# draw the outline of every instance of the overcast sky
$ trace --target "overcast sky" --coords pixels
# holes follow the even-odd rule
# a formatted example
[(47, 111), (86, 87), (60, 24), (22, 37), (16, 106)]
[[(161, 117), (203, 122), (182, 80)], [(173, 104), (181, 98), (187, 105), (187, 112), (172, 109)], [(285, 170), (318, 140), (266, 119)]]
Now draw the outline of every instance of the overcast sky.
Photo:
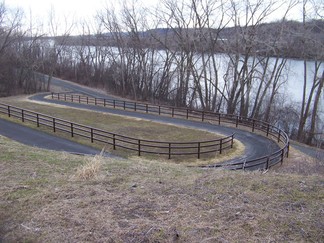
[(26, 14), (32, 13), (34, 18), (42, 18), (48, 16), (49, 11), (53, 8), (57, 14), (63, 16), (74, 17), (78, 19), (81, 18), (86, 18), (91, 17), (95, 15), (97, 11), (105, 6), (107, 1), (103, 0), (6, 0), (5, 2), (7, 6), (15, 8), (19, 8), (23, 9)]
[[(117, 0), (57, 0), (5, 0), (5, 4), (11, 7), (17, 7), (22, 8), (25, 12), (31, 10), (34, 16), (43, 16), (47, 14), (52, 6), (56, 12), (59, 12), (64, 15), (74, 16), (78, 17), (82, 17), (93, 16), (96, 12), (109, 4), (113, 3), (117, 4), (115, 3), (121, 2)], [(141, 3), (148, 6), (154, 4), (159, 0), (144, 0), (138, 1), (138, 0), (134, 3), (138, 3), (143, 2)]]
[[(97, 12), (103, 9), (107, 6), (110, 7), (111, 3), (115, 5), (122, 1), (116, 0), (4, 0), (5, 4), (10, 8), (14, 9), (18, 8), (23, 10), (25, 14), (26, 18), (33, 20), (33, 24), (42, 23), (42, 25), (47, 25), (49, 17), (48, 16), (53, 8), (56, 18), (59, 18), (63, 23), (66, 18), (69, 22), (71, 21), (88, 20), (93, 19)], [(134, 2), (139, 4), (142, 6), (153, 6), (160, 0), (134, 0)]]
[[(93, 19), (97, 12), (113, 3), (116, 5), (121, 0), (4, 0), (6, 5), (10, 8), (21, 8), (24, 12), (26, 17), (33, 21), (33, 25), (41, 24), (46, 30), (46, 24), (48, 27), (49, 16), (52, 8), (55, 14), (55, 17), (64, 23), (66, 17), (68, 22)], [(138, 6), (155, 6), (160, 0), (131, 0), (129, 2), (134, 2)], [(290, 15), (289, 18), (301, 20), (300, 15), (300, 8), (295, 8)], [(278, 19), (274, 16), (274, 20), (280, 19), (282, 15), (279, 9)], [(78, 30), (74, 30), (73, 32), (78, 32)], [(284, 0), (283, 2), (289, 2)]]

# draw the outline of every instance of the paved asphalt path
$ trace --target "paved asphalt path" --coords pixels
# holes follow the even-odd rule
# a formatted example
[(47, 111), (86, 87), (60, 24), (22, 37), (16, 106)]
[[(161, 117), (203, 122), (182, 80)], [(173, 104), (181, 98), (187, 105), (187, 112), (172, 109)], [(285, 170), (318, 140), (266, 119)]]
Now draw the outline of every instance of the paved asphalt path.
[(53, 77), (50, 84), (61, 88), (64, 90), (68, 91), (72, 91), (78, 93), (84, 94), (92, 97), (99, 98), (113, 99), (118, 100), (118, 98), (111, 96), (108, 95), (103, 92), (101, 93), (94, 89), (84, 86), (68, 81)]
[[(34, 129), (15, 123), (2, 119), (0, 119), (0, 134), (4, 136), (24, 144), (31, 146), (47, 149), (58, 151), (63, 151), (75, 154), (86, 155), (95, 155), (100, 153), (101, 151), (95, 149), (90, 147), (79, 144), (70, 140), (59, 137)], [(111, 157), (112, 155), (105, 153), (105, 157)]]
[[(121, 110), (98, 106), (74, 103), (70, 103), (62, 101), (47, 99), (44, 98), (47, 94), (38, 94), (29, 98), (36, 101), (40, 101), (64, 105), (72, 107), (86, 109), (120, 115), (130, 116), (131, 117), (144, 119), (152, 121), (176, 125), (185, 126), (191, 128), (205, 130), (210, 132), (214, 132), (225, 135), (230, 135), (235, 133), (235, 138), (242, 142), (245, 146), (245, 155), (234, 159), (235, 161), (242, 160), (250, 160), (264, 156), (280, 149), (278, 145), (275, 142), (260, 135), (238, 129), (214, 125), (203, 122), (199, 122), (162, 116), (157, 116), (155, 115)], [(111, 99), (117, 99), (114, 97), (100, 93), (93, 89), (81, 86), (72, 82), (62, 80), (54, 77), (51, 84), (72, 92), (82, 93), (93, 97)]]
[(291, 146), (300, 151), (312, 157), (317, 159), (322, 160), (323, 163), (324, 161), (324, 151), (323, 149), (315, 148), (310, 147), (299, 144), (291, 144)]
[[(264, 156), (266, 156), (280, 149), (278, 145), (275, 142), (260, 135), (238, 129), (221, 126), (218, 126), (202, 122), (198, 122), (162, 116), (158, 116), (149, 114), (113, 109), (105, 107), (74, 103), (69, 103), (62, 101), (46, 99), (44, 97), (48, 94), (38, 94), (31, 97), (30, 99), (37, 101), (41, 101), (58, 104), (71, 106), (72, 107), (86, 109), (120, 115), (130, 116), (131, 117), (144, 119), (152, 121), (177, 125), (219, 133), (225, 135), (229, 135), (235, 133), (235, 138), (242, 142), (245, 146), (245, 155), (230, 161), (250, 160)], [(51, 84), (62, 88), (68, 91), (86, 94), (86, 95), (98, 98), (115, 99), (117, 98), (96, 91), (96, 90), (76, 84), (72, 82), (62, 80), (54, 77)], [(99, 153), (96, 150), (82, 145), (79, 147), (75, 144), (65, 145), (70, 142), (74, 143), (69, 140), (64, 140), (60, 141), (61, 138), (54, 137), (47, 134), (52, 142), (48, 143), (42, 143), (44, 147), (59, 150), (67, 151), (69, 146), (73, 148), (70, 152), (92, 154)], [(20, 133), (11, 132), (11, 136), (7, 131), (7, 135), (3, 134), (2, 128), (0, 130), (0, 134), (4, 135), (11, 138), (19, 141), (18, 139)], [(32, 130), (28, 135), (29, 139), (25, 139), (26, 142), (35, 140), (30, 138), (36, 130)], [(305, 152), (312, 150), (307, 148)], [(14, 128), (5, 130), (15, 130)], [(62, 143), (62, 148), (58, 145)]]
[(239, 140), (244, 144), (246, 148), (245, 153), (245, 158), (248, 160), (264, 156), (279, 149), (278, 145), (273, 141), (262, 136), (249, 132), (233, 128), (218, 126), (206, 123), (180, 119), (173, 118), (162, 116), (158, 116), (144, 113), (140, 113), (115, 109), (111, 109), (106, 107), (96, 106), (83, 104), (73, 103), (69, 103), (62, 101), (45, 99), (46, 94), (39, 94), (31, 97), (32, 100), (54, 103), (54, 104), (67, 105), (70, 107), (85, 109), (91, 109), (92, 111), (96, 111), (119, 115), (123, 115), (131, 117), (144, 119), (156, 122), (166, 123), (176, 125), (213, 132), (218, 133), (225, 135), (230, 135), (235, 133), (235, 138)]

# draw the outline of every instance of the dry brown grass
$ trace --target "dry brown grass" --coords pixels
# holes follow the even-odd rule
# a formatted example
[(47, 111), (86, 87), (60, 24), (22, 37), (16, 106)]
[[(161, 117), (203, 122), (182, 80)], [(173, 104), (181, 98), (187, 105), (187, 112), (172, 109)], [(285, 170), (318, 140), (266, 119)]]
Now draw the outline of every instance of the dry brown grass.
[(295, 149), (291, 147), (290, 146), (289, 158), (285, 159), (285, 162), (280, 166), (274, 168), (273, 170), (276, 171), (283, 173), (295, 173), (303, 175), (310, 175), (317, 174), (324, 175), (324, 158), (314, 158), (302, 153)]
[[(0, 136), (0, 241), (5, 242), (247, 242), (323, 242), (324, 236), (323, 211), (324, 179), (323, 175), (315, 171), (304, 174), (299, 171), (306, 168), (309, 164), (300, 158), (300, 169), (294, 170), (294, 157), (303, 156), (296, 151), (292, 153), (288, 163), (266, 173), (257, 172), (237, 172), (209, 169), (189, 168), (180, 164), (173, 164), (139, 159), (121, 160), (102, 158), (102, 163), (95, 176), (88, 180), (77, 179), (71, 181), (71, 175), (92, 158), (47, 151), (28, 147), (11, 141)], [(290, 171), (285, 171), (285, 166), (290, 167)]]
[(88, 160), (87, 162), (79, 167), (78, 168), (75, 174), (76, 175), (71, 178), (75, 179), (88, 180), (93, 179), (97, 179), (99, 175), (101, 168), (102, 170), (103, 160), (104, 159), (103, 155), (105, 151), (105, 148), (103, 148), (100, 154), (96, 155)]

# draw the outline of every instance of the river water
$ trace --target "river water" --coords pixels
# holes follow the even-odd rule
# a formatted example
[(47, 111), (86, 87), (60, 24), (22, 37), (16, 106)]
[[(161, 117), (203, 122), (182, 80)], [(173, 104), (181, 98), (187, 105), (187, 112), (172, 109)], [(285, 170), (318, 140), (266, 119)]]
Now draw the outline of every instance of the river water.
[[(283, 70), (281, 80), (282, 84), (278, 90), (278, 94), (285, 99), (280, 101), (288, 104), (292, 104), (298, 111), (302, 101), (304, 76), (304, 65), (303, 60), (288, 59)], [(90, 51), (92, 56), (96, 53), (97, 60), (101, 59), (100, 52), (109, 53), (106, 57), (107, 67), (111, 61), (111, 60), (120, 61), (120, 56), (116, 47), (101, 47), (100, 51), (94, 47), (91, 47), (85, 50), (85, 56), (90, 53)], [(221, 87), (224, 83), (224, 75), (228, 69), (229, 61), (228, 55), (222, 54), (215, 54), (215, 59), (217, 60), (218, 78)], [(163, 66), (163, 62), (166, 57), (165, 51), (162, 50), (156, 51), (145, 50), (146, 55), (150, 55), (154, 52), (154, 59), (147, 60), (149, 64), (153, 60), (156, 71)], [(314, 79), (314, 61), (307, 61), (307, 95)], [(324, 95), (322, 91), (322, 95), (319, 107), (319, 115), (324, 123)], [(196, 70), (200, 70), (199, 66), (203, 65), (201, 55), (196, 54), (193, 59)], [(77, 61), (79, 59), (78, 54), (81, 46), (75, 46), (72, 57)], [(322, 63), (317, 75), (321, 75), (324, 69), (324, 63)], [(215, 79), (213, 72), (209, 73), (207, 78), (211, 80)], [(170, 71), (173, 71), (178, 67), (175, 61)], [(275, 63), (275, 58), (270, 59), (270, 63)], [(203, 82), (204, 78), (200, 81)]]
[[(300, 60), (289, 59), (287, 65), (288, 63), (288, 79), (283, 91), (286, 93), (289, 99), (292, 103), (296, 103), (297, 107), (301, 105), (303, 96), (304, 78), (304, 61)], [(308, 98), (309, 91), (313, 82), (315, 66), (314, 65), (314, 61), (309, 61), (306, 63), (307, 67), (307, 73), (306, 71), (307, 79), (307, 87), (306, 89)], [(324, 129), (324, 91), (322, 91), (321, 97), (319, 105), (318, 115), (321, 121), (318, 121), (319, 125)], [(322, 75), (324, 68), (324, 63), (322, 63), (318, 71), (318, 76)], [(324, 131), (317, 131), (320, 132), (324, 132)], [(313, 98), (316, 95), (314, 94)]]

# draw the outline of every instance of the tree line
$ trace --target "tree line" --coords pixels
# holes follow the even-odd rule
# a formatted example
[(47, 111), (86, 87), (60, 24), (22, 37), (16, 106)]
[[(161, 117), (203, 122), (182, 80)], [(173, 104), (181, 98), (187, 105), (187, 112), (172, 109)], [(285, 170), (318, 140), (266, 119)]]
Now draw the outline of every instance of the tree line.
[[(112, 93), (133, 99), (177, 106), (203, 109), (207, 111), (222, 112), (260, 119), (280, 125), (293, 137), (310, 144), (319, 140), (323, 125), (319, 114), (324, 81), (323, 60), (324, 47), (321, 2), (309, 0), (287, 2), (284, 7), (280, 1), (247, 0), (243, 1), (229, 0), (162, 0), (156, 9), (146, 9), (138, 5), (125, 2), (117, 8), (107, 7), (99, 12), (91, 24), (87, 21), (78, 23), (79, 35), (71, 35), (75, 23), (65, 25), (63, 32), (59, 33), (53, 12), (49, 16), (49, 29), (47, 33), (25, 30), (22, 25), (23, 17), (22, 12), (8, 12), (3, 3), (0, 8), (0, 96), (49, 90), (52, 76), (62, 77), (85, 85), (103, 88)], [(297, 106), (290, 103), (284, 90), (288, 79), (289, 60), (291, 56), (300, 58), (304, 64), (303, 77), (298, 77), (298, 81), (303, 83), (302, 100)], [(301, 6), (302, 21), (298, 23), (287, 19), (291, 10)], [(281, 9), (281, 18), (274, 23), (268, 24), (268, 19)]]

